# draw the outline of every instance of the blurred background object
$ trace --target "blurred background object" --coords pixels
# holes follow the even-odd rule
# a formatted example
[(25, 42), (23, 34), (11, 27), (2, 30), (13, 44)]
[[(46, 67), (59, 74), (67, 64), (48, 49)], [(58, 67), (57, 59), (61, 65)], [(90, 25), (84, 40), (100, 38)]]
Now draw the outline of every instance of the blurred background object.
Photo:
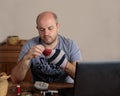
[(17, 45), (19, 40), (19, 37), (17, 36), (8, 36), (7, 40), (7, 44), (12, 45)]
[(8, 77), (7, 74), (5, 72), (1, 72), (0, 75), (0, 96), (6, 96), (7, 95), (8, 87), (8, 83), (7, 79), (10, 78), (10, 74)]
[(19, 40), (19, 44), (23, 46), (26, 42), (28, 40)]

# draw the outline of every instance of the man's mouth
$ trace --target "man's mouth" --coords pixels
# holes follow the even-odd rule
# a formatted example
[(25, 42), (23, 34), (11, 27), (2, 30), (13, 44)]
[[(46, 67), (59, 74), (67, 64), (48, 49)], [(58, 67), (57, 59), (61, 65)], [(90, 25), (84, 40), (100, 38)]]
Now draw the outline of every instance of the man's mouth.
[(44, 36), (44, 39), (48, 39), (52, 37), (49, 36)]

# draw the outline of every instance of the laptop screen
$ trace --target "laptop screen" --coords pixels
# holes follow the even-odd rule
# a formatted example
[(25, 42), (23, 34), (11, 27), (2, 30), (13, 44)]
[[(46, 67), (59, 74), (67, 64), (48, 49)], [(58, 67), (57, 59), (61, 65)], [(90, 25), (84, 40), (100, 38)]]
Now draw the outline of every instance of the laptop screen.
[(120, 96), (120, 62), (78, 62), (76, 66), (75, 82), (74, 85), (75, 83), (74, 90), (74, 96)]

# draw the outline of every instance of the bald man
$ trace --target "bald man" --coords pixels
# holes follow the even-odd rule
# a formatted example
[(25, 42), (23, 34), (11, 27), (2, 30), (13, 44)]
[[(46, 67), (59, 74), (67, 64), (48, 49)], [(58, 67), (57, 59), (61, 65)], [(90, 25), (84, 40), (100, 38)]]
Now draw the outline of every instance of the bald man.
[(46, 11), (41, 13), (37, 16), (36, 23), (36, 27), (38, 31), (39, 35), (40, 36), (34, 37), (26, 42), (21, 51), (18, 59), (18, 63), (13, 69), (11, 73), (11, 78), (13, 82), (19, 82), (23, 80), (24, 80), (25, 77), (28, 70), (31, 69), (32, 77), (33, 82), (37, 81), (52, 82), (65, 82), (74, 83), (75, 71), (76, 62), (81, 60), (81, 53), (79, 47), (74, 41), (59, 34), (58, 31), (60, 26), (58, 22), (58, 19), (56, 14), (50, 11)]

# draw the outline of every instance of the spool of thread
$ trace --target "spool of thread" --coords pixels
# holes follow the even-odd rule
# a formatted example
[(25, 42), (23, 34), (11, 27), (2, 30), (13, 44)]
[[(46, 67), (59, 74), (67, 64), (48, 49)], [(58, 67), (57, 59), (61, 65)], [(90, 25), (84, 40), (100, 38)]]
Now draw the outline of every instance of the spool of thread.
[(21, 88), (20, 90), (20, 85), (17, 85), (17, 96), (20, 96)]

